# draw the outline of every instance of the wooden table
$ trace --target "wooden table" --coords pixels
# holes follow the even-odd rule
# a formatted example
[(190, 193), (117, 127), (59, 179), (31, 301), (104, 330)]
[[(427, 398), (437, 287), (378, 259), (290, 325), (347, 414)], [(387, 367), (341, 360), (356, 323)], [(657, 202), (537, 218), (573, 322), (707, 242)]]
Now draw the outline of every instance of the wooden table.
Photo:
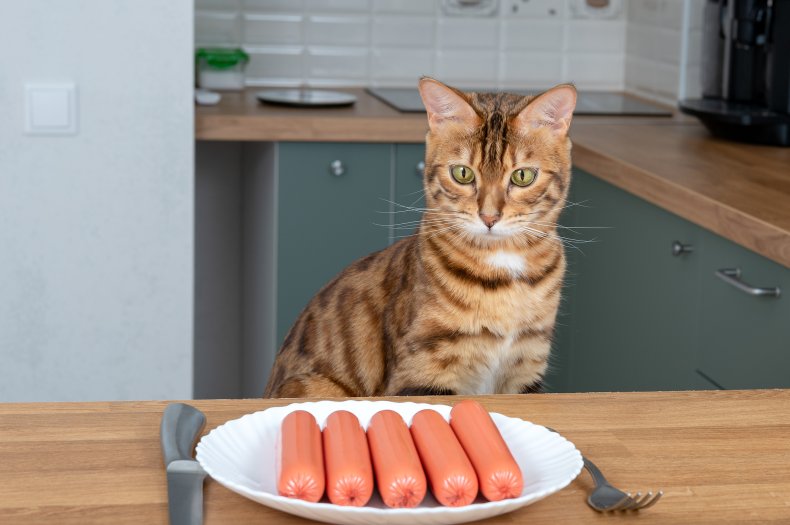
[[(614, 484), (628, 491), (664, 489), (666, 495), (658, 505), (641, 513), (598, 514), (586, 506), (585, 499), (592, 482), (585, 472), (565, 490), (519, 511), (487, 521), (491, 523), (575, 524), (592, 522), (613, 523), (721, 524), (726, 523), (790, 523), (790, 390), (651, 393), (514, 395), (478, 397), (489, 409), (553, 427), (572, 440), (581, 451), (596, 462)], [(167, 401), (144, 402), (0, 404), (0, 524), (167, 523), (166, 477), (160, 454), (159, 427), (161, 414)], [(205, 524), (295, 524), (307, 521), (271, 510), (235, 494), (209, 479), (205, 486)], [(208, 415), (207, 430), (242, 414), (290, 402), (286, 400), (221, 400), (192, 402)], [(434, 403), (451, 402), (458, 398), (421, 398)]]

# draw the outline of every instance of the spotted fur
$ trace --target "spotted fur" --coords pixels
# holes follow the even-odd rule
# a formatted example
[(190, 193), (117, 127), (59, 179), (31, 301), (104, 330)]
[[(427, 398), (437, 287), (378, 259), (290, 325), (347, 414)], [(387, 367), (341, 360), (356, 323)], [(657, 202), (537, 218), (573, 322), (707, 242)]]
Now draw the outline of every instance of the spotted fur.
[[(511, 94), (463, 93), (426, 77), (419, 86), (429, 115), (424, 181), (426, 208), (418, 233), (352, 264), (331, 281), (310, 301), (289, 332), (278, 355), (264, 395), (268, 397), (342, 397), (392, 395), (523, 393), (539, 391), (546, 370), (566, 263), (563, 249), (555, 227), (570, 184), (570, 142), (567, 133), (576, 93), (571, 86), (559, 86), (533, 99)], [(529, 187), (518, 187), (509, 181), (512, 171), (523, 167), (538, 168), (538, 177)], [(469, 166), (477, 176), (472, 184), (459, 184), (450, 173), (452, 165)], [(479, 215), (499, 218), (489, 229)]]

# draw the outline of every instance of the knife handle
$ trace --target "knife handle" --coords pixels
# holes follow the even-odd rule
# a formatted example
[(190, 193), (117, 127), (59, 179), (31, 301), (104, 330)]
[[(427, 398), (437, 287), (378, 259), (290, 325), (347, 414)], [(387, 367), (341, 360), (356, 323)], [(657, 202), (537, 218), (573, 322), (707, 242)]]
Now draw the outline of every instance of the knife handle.
[(160, 434), (163, 457), (165, 466), (176, 460), (192, 460), (192, 449), (196, 440), (206, 423), (206, 417), (201, 411), (189, 405), (182, 403), (172, 403), (165, 408), (161, 423)]

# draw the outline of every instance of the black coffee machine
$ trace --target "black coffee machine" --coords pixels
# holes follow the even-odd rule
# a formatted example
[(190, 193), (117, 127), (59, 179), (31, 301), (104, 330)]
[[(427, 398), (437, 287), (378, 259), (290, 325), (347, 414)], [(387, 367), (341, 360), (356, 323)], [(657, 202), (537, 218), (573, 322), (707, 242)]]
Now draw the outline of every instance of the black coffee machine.
[(737, 141), (784, 146), (790, 146), (790, 0), (708, 0), (705, 5), (703, 32), (702, 99), (689, 99), (680, 101), (679, 106), (683, 112), (696, 116), (714, 135)]

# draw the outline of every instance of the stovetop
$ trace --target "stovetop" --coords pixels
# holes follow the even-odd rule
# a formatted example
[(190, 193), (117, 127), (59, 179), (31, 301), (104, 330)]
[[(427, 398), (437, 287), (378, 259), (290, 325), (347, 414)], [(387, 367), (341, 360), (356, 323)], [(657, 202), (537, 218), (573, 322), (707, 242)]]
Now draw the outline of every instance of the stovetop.
[[(673, 114), (663, 107), (633, 97), (622, 92), (600, 91), (579, 91), (576, 108), (574, 112), (575, 115), (622, 116), (647, 116), (668, 117)], [(425, 112), (418, 90), (414, 88), (367, 88), (368, 92), (394, 108), (402, 112)], [(525, 95), (535, 95), (543, 90), (507, 90), (508, 92)], [(466, 91), (492, 91), (489, 89), (469, 89)]]

